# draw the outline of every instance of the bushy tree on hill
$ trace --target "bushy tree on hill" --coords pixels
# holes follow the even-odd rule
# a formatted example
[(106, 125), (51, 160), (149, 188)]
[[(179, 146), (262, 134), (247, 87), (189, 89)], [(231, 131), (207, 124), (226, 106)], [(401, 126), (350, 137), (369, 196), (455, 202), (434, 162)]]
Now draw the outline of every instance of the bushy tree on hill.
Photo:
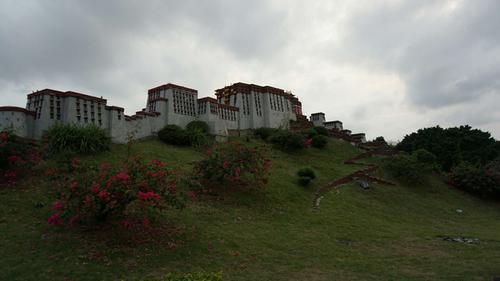
[(436, 155), (438, 163), (444, 171), (449, 171), (462, 162), (481, 165), (485, 165), (500, 155), (500, 146), (499, 142), (494, 140), (488, 132), (484, 132), (478, 129), (473, 129), (469, 126), (452, 127), (445, 129), (438, 126), (435, 127), (425, 128), (406, 136), (395, 148), (410, 153), (419, 149), (424, 149)]

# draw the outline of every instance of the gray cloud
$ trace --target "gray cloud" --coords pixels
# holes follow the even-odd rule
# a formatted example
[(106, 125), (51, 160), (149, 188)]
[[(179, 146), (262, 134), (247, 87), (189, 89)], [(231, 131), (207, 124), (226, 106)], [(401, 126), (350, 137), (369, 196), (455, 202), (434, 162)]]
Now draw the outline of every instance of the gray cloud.
[(22, 106), (29, 91), (49, 87), (86, 92), (107, 97), (110, 103), (126, 107), (129, 112), (141, 109), (147, 89), (162, 83), (173, 82), (200, 89), (200, 96), (211, 95), (214, 89), (238, 81), (268, 84), (292, 90), (302, 98), (306, 112), (324, 111), (330, 119), (340, 119), (354, 131), (365, 131), (371, 136), (385, 135), (389, 138), (398, 139), (410, 130), (437, 124), (448, 125), (467, 123), (490, 130), (500, 138), (500, 118), (494, 104), (500, 104), (500, 18), (496, 16), (500, 3), (496, 1), (389, 1), (365, 2), (362, 6), (351, 1), (316, 1), (309, 3), (298, 1), (231, 1), (227, 0), (209, 1), (136, 1), (132, 0), (88, 1), (26, 1), (0, 0), (0, 93), (2, 101)]

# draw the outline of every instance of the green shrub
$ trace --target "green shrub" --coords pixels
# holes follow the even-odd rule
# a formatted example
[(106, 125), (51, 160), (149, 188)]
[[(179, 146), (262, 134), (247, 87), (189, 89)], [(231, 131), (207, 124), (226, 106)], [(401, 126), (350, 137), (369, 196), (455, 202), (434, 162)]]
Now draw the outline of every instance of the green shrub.
[(203, 134), (208, 134), (209, 132), (209, 127), (207, 123), (203, 121), (193, 121), (189, 123), (188, 123), (186, 127), (186, 130), (189, 131), (193, 131), (200, 132)]
[(111, 142), (110, 138), (105, 131), (97, 126), (92, 124), (85, 126), (80, 126), (73, 124), (55, 124), (48, 129), (45, 133), (44, 138), (46, 140), (48, 147), (49, 154), (56, 154), (65, 151), (81, 154), (97, 153), (102, 151), (109, 150)]
[(415, 151), (412, 154), (418, 162), (430, 166), (428, 167), (432, 167), (437, 170), (438, 170), (437, 158), (435, 155), (424, 149), (419, 149)]
[(296, 172), (299, 177), (307, 177), (311, 179), (312, 180), (316, 178), (316, 175), (313, 169), (309, 168), (302, 168)]
[(307, 138), (311, 138), (319, 134), (318, 133), (314, 128), (308, 128), (310, 129), (305, 129), (301, 131), (301, 134), (305, 136)]
[(188, 143), (193, 146), (201, 146), (206, 145), (210, 143), (210, 136), (197, 129), (193, 129), (195, 130), (187, 130), (184, 132), (187, 138), (187, 143)]
[(180, 127), (176, 125), (167, 125), (157, 133), (160, 140), (166, 143), (174, 145), (190, 145), (191, 143), (190, 137), (188, 133)]
[(452, 170), (449, 176), (452, 184), (458, 188), (470, 193), (474, 195), (480, 196), (485, 198), (489, 198), (500, 199), (500, 182), (495, 178), (494, 174), (492, 174), (486, 169), (482, 167), (475, 166), (465, 162), (452, 169)]
[(312, 138), (312, 146), (316, 148), (325, 148), (328, 143), (328, 137), (327, 137), (323, 135), (317, 135), (313, 137)]
[(211, 273), (195, 272), (197, 273), (177, 274), (169, 274), (160, 280), (161, 281), (222, 281), (222, 274), (221, 272), (215, 273)]
[(318, 133), (317, 134), (325, 136), (329, 136), (329, 130), (324, 127), (320, 126), (316, 126), (315, 128), (314, 126), (314, 130)]
[(272, 143), (280, 149), (284, 151), (290, 151), (288, 152), (300, 150), (304, 148), (304, 139), (303, 135), (295, 133), (285, 130), (277, 130), (269, 139), (271, 143)]
[(301, 186), (305, 187), (309, 185), (310, 185), (310, 184), (312, 180), (311, 178), (303, 176), (300, 176), (298, 180), (298, 184)]
[(264, 140), (267, 140), (272, 134), (276, 132), (276, 129), (270, 128), (259, 128), (254, 130), (254, 136), (258, 137)]
[(301, 168), (301, 169), (297, 171), (298, 179), (298, 183), (299, 185), (304, 187), (309, 185), (316, 177), (316, 175), (313, 169), (307, 167), (305, 168)]
[(383, 166), (393, 177), (402, 182), (409, 185), (417, 185), (426, 183), (428, 178), (428, 174), (433, 170), (434, 170), (435, 166), (428, 163), (417, 161), (417, 155), (400, 154), (384, 161)]

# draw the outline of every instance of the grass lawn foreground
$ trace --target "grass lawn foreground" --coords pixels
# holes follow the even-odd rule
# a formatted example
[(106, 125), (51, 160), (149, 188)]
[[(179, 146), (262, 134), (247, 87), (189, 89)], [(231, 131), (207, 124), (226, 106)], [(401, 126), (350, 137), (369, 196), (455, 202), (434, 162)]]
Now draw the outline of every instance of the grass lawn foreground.
[[(167, 215), (173, 232), (165, 236), (164, 243), (125, 243), (116, 237), (113, 231), (83, 231), (48, 226), (47, 222), (54, 196), (51, 183), (36, 172), (19, 182), (16, 187), (0, 187), (0, 280), (159, 280), (169, 272), (222, 272), (225, 280), (489, 280), (500, 275), (500, 204), (481, 200), (449, 187), (434, 179), (426, 186), (388, 186), (373, 184), (367, 191), (354, 184), (349, 184), (325, 195), (318, 210), (313, 210), (312, 205), (315, 189), (325, 183), (353, 172), (360, 167), (344, 165), (343, 161), (360, 153), (356, 148), (342, 141), (331, 140), (326, 149), (310, 148), (298, 153), (285, 153), (274, 149), (270, 150), (273, 165), (268, 185), (264, 191), (245, 194), (234, 194), (222, 200), (207, 200), (189, 201), (185, 209), (169, 211)], [(194, 161), (201, 159), (202, 154), (198, 149), (170, 146), (152, 139), (136, 143), (132, 148), (132, 154), (138, 154), (147, 159), (159, 159), (184, 173), (189, 173)], [(124, 145), (113, 145), (112, 150), (93, 157), (84, 157), (82, 161), (90, 163), (105, 161), (116, 164), (125, 157), (128, 148)], [(312, 167), (318, 176), (311, 186), (304, 188), (297, 185), (296, 171), (305, 166)], [(474, 237), (481, 242), (473, 245), (443, 241), (440, 235)], [(252, 140), (248, 145), (264, 144)]]

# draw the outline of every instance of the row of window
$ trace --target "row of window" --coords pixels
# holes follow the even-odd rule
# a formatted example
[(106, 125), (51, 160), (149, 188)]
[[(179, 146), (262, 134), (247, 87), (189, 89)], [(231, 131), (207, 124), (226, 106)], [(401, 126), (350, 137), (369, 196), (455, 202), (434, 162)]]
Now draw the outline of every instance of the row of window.
[[(59, 96), (57, 96), (56, 105), (56, 109), (57, 113), (56, 116), (57, 120), (61, 120), (61, 101)], [(54, 119), (54, 96), (50, 95), (49, 101), (50, 109), (50, 119)]]
[(243, 107), (242, 105), (243, 109), (243, 114), (245, 115), (249, 115), (250, 113), (250, 107), (249, 96), (248, 94), (244, 94), (242, 95), (243, 99)]
[(29, 98), (28, 101), (27, 108), (30, 110), (35, 111), (35, 119), (40, 119), (41, 115), (42, 108), (43, 102), (43, 96), (39, 95), (37, 95), (33, 97), (35, 98)]
[(198, 115), (201, 115), (206, 114), (207, 110), (207, 107), (205, 102), (199, 102), (198, 105)]
[(173, 97), (173, 101), (174, 113), (194, 116), (196, 115), (195, 106), (195, 96), (191, 94), (181, 93), (174, 91)]
[(287, 106), (287, 111), (288, 109), (288, 105), (284, 97), (280, 95), (269, 94), (270, 106), (272, 110), (279, 111), (285, 111), (284, 103), (285, 104), (286, 102)]
[(255, 102), (254, 100), (256, 107), (255, 105), (256, 109), (256, 112), (258, 116), (262, 116), (262, 112), (261, 99), (260, 94), (254, 94), (254, 96)]
[(322, 119), (320, 114), (315, 114), (317, 115), (312, 115), (311, 117), (312, 121), (316, 121), (324, 119), (323, 117)]
[[(95, 124), (96, 122), (95, 105), (94, 101), (87, 102), (84, 98), (82, 103), (80, 102), (80, 98), (76, 98), (76, 111), (77, 121), (79, 122), (88, 123), (90, 122)], [(102, 126), (102, 105), (101, 103), (97, 103), (97, 122), (99, 126)], [(83, 119), (82, 116), (81, 112), (82, 110), (81, 105), (83, 105)], [(90, 117), (89, 119), (88, 109), (90, 106)]]
[(235, 121), (237, 120), (237, 116), (235, 111), (234, 110), (230, 110), (226, 108), (222, 107), (220, 107), (219, 110), (219, 115), (221, 119), (229, 120), (231, 121)]

